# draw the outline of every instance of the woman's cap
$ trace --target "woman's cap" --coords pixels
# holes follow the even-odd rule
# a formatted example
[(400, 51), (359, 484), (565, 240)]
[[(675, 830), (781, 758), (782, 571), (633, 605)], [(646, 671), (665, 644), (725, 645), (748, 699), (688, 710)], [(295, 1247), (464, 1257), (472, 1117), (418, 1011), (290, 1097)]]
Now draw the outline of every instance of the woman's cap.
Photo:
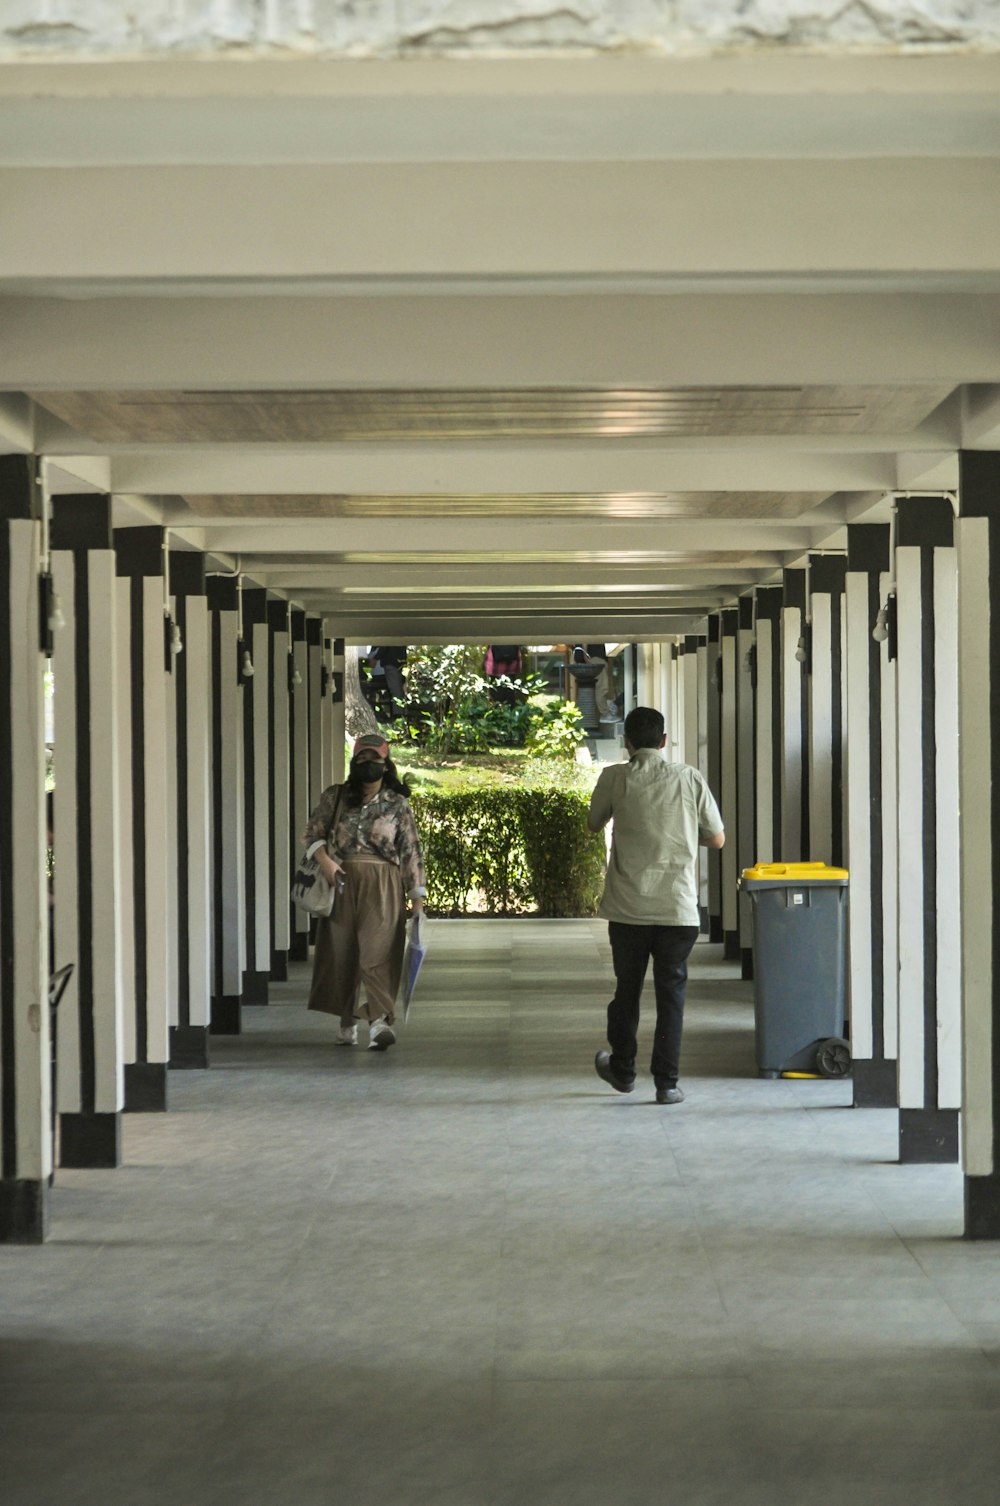
[(376, 749), (382, 758), (388, 758), (389, 744), (380, 733), (369, 733), (359, 736), (355, 741), (352, 756), (356, 755), (363, 749)]

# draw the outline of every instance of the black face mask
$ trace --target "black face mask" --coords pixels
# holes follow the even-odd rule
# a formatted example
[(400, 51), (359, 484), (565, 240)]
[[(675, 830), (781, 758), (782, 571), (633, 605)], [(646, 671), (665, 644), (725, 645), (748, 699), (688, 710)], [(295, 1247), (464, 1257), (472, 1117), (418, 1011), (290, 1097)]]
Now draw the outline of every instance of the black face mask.
[(377, 782), (384, 776), (386, 765), (383, 760), (353, 760), (353, 769), (363, 784), (372, 784)]

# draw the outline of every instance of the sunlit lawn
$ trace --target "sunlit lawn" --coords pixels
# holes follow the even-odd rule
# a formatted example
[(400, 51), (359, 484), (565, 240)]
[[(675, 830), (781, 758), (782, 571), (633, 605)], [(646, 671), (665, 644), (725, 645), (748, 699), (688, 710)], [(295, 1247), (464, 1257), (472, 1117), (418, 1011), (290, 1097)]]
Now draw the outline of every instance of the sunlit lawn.
[[(515, 785), (524, 778), (525, 768), (532, 755), (525, 748), (501, 748), (479, 753), (434, 753), (415, 747), (397, 744), (393, 750), (393, 757), (401, 773), (407, 775), (414, 789), (427, 791), (471, 789), (495, 785)], [(576, 764), (580, 785), (593, 784), (599, 771), (598, 765)], [(565, 779), (572, 778), (573, 764), (567, 760), (563, 766)], [(560, 782), (557, 769), (553, 783)]]

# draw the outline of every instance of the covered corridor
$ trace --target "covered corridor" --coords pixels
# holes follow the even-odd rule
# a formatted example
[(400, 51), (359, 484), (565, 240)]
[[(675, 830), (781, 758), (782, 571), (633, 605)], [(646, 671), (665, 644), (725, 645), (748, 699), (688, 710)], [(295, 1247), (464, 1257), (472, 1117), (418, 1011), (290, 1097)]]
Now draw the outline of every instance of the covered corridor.
[(53, 1237), (43, 1249), (4, 1249), (3, 1482), (4, 1506), (248, 1506), (406, 1503), (410, 1506), (592, 1506), (665, 1500), (779, 1506), (844, 1499), (856, 1506), (993, 1506), (999, 1465), (1000, 1319), (995, 1246), (962, 1241), (962, 1177), (956, 1165), (897, 1165), (894, 1112), (850, 1109), (850, 1084), (756, 1080), (748, 986), (708, 942), (695, 949), (679, 1109), (657, 1109), (644, 1085), (628, 1100), (610, 1093), (590, 1069), (609, 991), (607, 940), (598, 921), (437, 922), (421, 995), (396, 1054), (336, 1051), (328, 1022), (305, 1015), (301, 964), (264, 1009), (248, 1010), (244, 1035), (220, 1039), (211, 1071), (177, 1075), (170, 1114), (127, 1117), (124, 1169), (57, 1172)]

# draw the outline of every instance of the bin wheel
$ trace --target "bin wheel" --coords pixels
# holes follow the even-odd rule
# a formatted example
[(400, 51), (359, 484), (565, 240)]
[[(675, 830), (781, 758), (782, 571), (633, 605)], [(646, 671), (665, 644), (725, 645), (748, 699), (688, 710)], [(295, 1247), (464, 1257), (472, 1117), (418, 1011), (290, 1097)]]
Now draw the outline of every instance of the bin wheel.
[(849, 1076), (852, 1066), (850, 1047), (847, 1041), (841, 1038), (833, 1037), (825, 1040), (818, 1047), (816, 1057), (816, 1068), (824, 1078), (837, 1079)]

